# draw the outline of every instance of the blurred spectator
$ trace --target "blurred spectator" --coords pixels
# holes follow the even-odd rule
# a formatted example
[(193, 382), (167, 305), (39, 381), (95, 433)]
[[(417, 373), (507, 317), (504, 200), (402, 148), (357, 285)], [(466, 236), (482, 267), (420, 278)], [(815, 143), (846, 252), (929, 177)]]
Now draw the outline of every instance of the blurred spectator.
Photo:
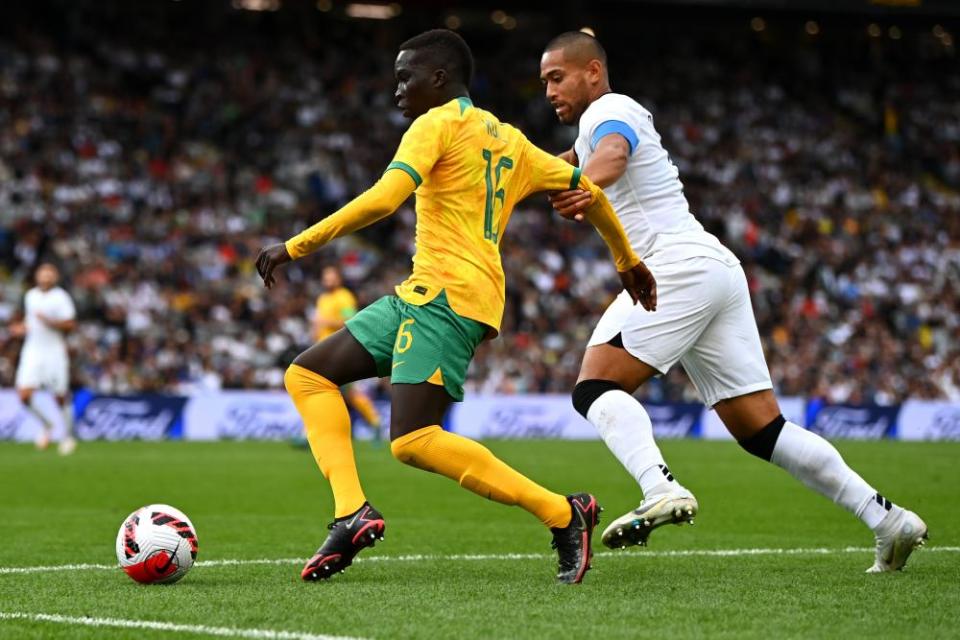
[[(0, 327), (20, 303), (29, 269), (43, 256), (59, 262), (80, 314), (80, 327), (72, 339), (77, 381), (103, 392), (154, 390), (185, 393), (221, 388), (281, 387), (284, 367), (312, 339), (308, 321), (322, 263), (336, 261), (363, 305), (390, 291), (409, 272), (415, 219), (411, 208), (286, 270), (283, 284), (267, 296), (252, 267), (255, 252), (270, 238), (285, 238), (332, 211), (372, 183), (384, 168), (406, 125), (392, 106), (394, 48), (407, 31), (342, 22), (324, 39), (263, 35), (252, 22), (230, 23), (213, 46), (181, 46), (146, 36), (153, 28), (146, 17), (125, 25), (125, 37), (94, 27), (26, 28), (0, 39)], [(698, 218), (740, 256), (750, 278), (754, 304), (775, 384), (783, 395), (818, 395), (834, 401), (893, 403), (908, 397), (960, 399), (960, 74), (955, 58), (921, 34), (890, 44), (851, 34), (841, 55), (829, 45), (760, 39), (731, 25), (678, 36), (681, 25), (655, 32), (642, 44), (612, 20), (599, 31), (612, 56), (614, 89), (634, 96), (654, 112)], [(532, 198), (517, 209), (502, 247), (508, 287), (502, 338), (480, 346), (467, 386), (474, 392), (568, 392), (573, 386), (586, 339), (618, 285), (612, 265), (595, 232), (550, 216), (544, 198)], [(555, 152), (569, 146), (574, 132), (557, 126), (537, 83), (538, 44), (563, 27), (510, 38), (466, 34), (479, 56), (474, 99)], [(654, 401), (697, 397), (679, 368), (643, 391)], [(0, 328), (0, 386), (11, 385), (17, 344)]]

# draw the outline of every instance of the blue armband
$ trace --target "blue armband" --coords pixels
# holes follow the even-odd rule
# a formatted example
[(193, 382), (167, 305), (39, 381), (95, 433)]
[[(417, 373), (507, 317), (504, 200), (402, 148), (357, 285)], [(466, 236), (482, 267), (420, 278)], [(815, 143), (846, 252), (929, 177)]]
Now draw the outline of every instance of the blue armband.
[(629, 125), (622, 121), (616, 120), (607, 120), (596, 127), (590, 142), (591, 150), (595, 150), (597, 144), (601, 138), (611, 134), (619, 134), (628, 142), (629, 148), (629, 153), (632, 154), (639, 141), (635, 132)]

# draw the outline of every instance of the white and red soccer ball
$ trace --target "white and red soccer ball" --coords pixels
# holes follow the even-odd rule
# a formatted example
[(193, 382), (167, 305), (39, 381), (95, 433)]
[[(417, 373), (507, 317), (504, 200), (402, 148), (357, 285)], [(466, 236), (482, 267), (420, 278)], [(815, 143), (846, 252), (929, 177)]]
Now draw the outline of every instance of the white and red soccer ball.
[(139, 508), (128, 516), (123, 523), (117, 536), (116, 549), (118, 560), (124, 571), (134, 580), (141, 583), (172, 583), (178, 581), (189, 571), (197, 557), (198, 543), (195, 528), (185, 514), (173, 507), (163, 504), (153, 504)]

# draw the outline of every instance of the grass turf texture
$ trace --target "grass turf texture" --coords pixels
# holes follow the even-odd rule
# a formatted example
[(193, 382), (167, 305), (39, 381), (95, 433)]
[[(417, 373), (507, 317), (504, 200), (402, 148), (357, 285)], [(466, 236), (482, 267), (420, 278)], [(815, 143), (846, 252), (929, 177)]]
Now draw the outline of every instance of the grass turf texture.
[[(653, 557), (641, 550), (597, 557), (582, 586), (554, 585), (549, 533), (527, 512), (482, 500), (444, 478), (405, 467), (390, 457), (388, 448), (359, 443), (356, 450), (365, 491), (387, 519), (386, 541), (364, 552), (348, 573), (325, 583), (305, 584), (299, 580), (300, 563), (278, 565), (196, 566), (179, 585), (137, 586), (119, 570), (72, 570), (32, 574), (0, 574), (0, 611), (104, 617), (379, 638), (547, 638), (577, 633), (600, 638), (670, 637), (957, 637), (956, 614), (960, 601), (960, 553), (918, 551), (902, 574), (864, 575), (873, 558), (870, 552), (811, 555), (716, 557)], [(165, 501), (185, 511), (199, 530), (200, 560), (308, 557), (324, 538), (332, 509), (328, 488), (309, 454), (279, 443), (85, 443), (68, 459), (24, 445), (0, 444), (0, 513), (3, 523), (0, 567), (115, 562), (114, 539), (124, 517), (138, 505)], [(731, 443), (668, 440), (661, 445), (674, 473), (697, 494), (702, 508), (695, 525), (657, 529), (647, 550), (844, 547), (871, 547), (873, 537), (852, 516), (793, 481), (786, 473), (747, 455)], [(888, 497), (919, 512), (931, 528), (931, 547), (960, 544), (960, 518), (955, 507), (960, 477), (960, 444), (875, 442), (838, 444), (848, 461)], [(498, 455), (547, 486), (562, 492), (593, 491), (606, 508), (605, 521), (636, 505), (638, 489), (600, 442), (515, 441), (488, 443)], [(19, 620), (0, 620), (0, 638), (167, 638), (171, 632), (85, 627)], [(449, 560), (362, 562), (366, 556), (544, 553), (540, 559)]]

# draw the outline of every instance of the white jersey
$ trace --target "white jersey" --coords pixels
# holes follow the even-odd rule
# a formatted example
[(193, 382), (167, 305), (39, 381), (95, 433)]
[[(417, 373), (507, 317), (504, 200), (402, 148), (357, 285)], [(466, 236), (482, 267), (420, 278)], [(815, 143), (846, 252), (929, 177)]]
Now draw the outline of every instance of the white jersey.
[(619, 218), (635, 252), (646, 262), (667, 264), (695, 257), (709, 257), (731, 265), (740, 263), (736, 257), (699, 223), (690, 211), (677, 168), (670, 159), (653, 124), (652, 114), (629, 96), (608, 93), (595, 100), (582, 115), (579, 122), (579, 134), (574, 145), (579, 167), (585, 167), (601, 138), (611, 133), (621, 134), (630, 143), (630, 153), (625, 174), (614, 183), (603, 189)]
[(23, 347), (23, 352), (67, 354), (65, 337), (63, 332), (50, 327), (39, 318), (38, 313), (52, 320), (61, 321), (74, 319), (76, 315), (74, 303), (68, 293), (60, 287), (54, 287), (46, 291), (36, 287), (27, 292), (25, 298), (25, 316), (26, 335)]

